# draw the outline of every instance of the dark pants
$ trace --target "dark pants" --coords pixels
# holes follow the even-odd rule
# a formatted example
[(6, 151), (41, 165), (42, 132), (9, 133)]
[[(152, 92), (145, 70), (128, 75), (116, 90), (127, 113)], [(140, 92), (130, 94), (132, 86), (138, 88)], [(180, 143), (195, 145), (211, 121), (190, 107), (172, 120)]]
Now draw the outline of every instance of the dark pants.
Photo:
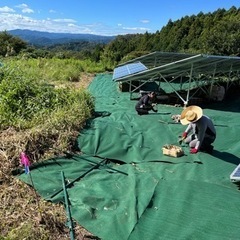
[(142, 108), (136, 108), (137, 113), (140, 115), (144, 115), (149, 114), (150, 109)]
[(214, 136), (210, 136), (212, 137), (205, 137), (201, 145), (200, 149), (203, 151), (208, 150), (210, 145), (214, 142), (216, 137)]
[(144, 115), (149, 114), (150, 109), (151, 110), (155, 112), (157, 110), (154, 110), (152, 106), (147, 106), (149, 105), (142, 107), (144, 108), (136, 107), (135, 108), (136, 110), (139, 115)]

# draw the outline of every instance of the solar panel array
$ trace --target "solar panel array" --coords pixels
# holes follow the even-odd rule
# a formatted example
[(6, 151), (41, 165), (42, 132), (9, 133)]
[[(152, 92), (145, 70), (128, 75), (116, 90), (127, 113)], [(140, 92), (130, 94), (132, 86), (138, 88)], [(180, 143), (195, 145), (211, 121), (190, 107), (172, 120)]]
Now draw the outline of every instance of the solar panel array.
[(155, 52), (129, 61), (124, 65), (119, 65), (116, 70), (121, 67), (128, 66), (131, 64), (138, 62), (145, 66), (147, 68), (146, 71), (138, 72), (135, 74), (116, 75), (114, 79), (116, 81), (136, 81), (145, 79), (146, 80), (151, 79), (155, 76), (159, 75), (159, 73), (166, 79), (171, 78), (177, 76), (182, 76), (188, 78), (191, 71), (193, 76), (198, 80), (200, 75), (209, 76), (215, 76), (217, 81), (220, 77), (224, 77), (229, 76), (229, 80), (235, 80), (239, 79), (240, 57), (223, 56), (200, 54), (167, 53), (161, 52)]
[(230, 176), (230, 180), (234, 182), (239, 181), (240, 181), (240, 163), (234, 170), (231, 174)]
[(114, 69), (113, 78), (113, 80), (123, 77), (139, 72), (143, 71), (148, 69), (145, 65), (140, 62), (136, 62), (138, 63), (132, 63), (122, 66), (118, 67)]

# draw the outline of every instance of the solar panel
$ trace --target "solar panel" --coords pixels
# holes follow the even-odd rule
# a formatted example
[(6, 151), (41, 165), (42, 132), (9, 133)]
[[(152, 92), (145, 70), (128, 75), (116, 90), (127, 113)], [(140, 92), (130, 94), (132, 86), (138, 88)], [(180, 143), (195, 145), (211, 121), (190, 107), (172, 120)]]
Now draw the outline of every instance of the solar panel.
[(113, 80), (123, 77), (139, 72), (143, 71), (148, 69), (145, 65), (140, 62), (136, 62), (138, 63), (132, 63), (122, 66), (118, 67), (114, 69), (113, 78)]
[(240, 181), (240, 163), (234, 170), (231, 174), (230, 176), (230, 180), (234, 182), (239, 181)]

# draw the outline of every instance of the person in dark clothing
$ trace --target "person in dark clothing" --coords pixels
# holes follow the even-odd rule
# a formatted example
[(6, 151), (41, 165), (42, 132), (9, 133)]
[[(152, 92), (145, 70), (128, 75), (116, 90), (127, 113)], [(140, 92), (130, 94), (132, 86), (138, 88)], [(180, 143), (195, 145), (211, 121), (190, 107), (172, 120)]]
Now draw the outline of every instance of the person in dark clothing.
[(197, 106), (190, 106), (183, 110), (181, 114), (180, 121), (182, 125), (188, 125), (186, 129), (183, 133), (182, 136), (184, 140), (184, 142), (189, 144), (190, 148), (190, 153), (195, 154), (199, 151), (207, 152), (208, 153), (212, 153), (213, 149), (213, 147), (211, 144), (215, 141), (216, 135), (216, 130), (212, 121), (208, 116), (204, 115), (203, 116), (203, 112), (201, 108)]
[(158, 111), (153, 108), (154, 105), (156, 105), (152, 103), (154, 98), (155, 98), (155, 92), (151, 92), (141, 97), (139, 101), (137, 103), (135, 107), (136, 110), (139, 115), (143, 115), (148, 114), (151, 109), (152, 111), (156, 112)]

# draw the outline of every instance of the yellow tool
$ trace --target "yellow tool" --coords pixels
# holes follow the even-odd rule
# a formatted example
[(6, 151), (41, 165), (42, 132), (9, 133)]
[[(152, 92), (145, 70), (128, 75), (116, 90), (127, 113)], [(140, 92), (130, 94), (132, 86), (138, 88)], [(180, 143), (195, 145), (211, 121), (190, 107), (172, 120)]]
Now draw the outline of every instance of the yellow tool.
[(183, 140), (187, 137), (180, 137), (178, 141), (179, 144), (182, 144)]

